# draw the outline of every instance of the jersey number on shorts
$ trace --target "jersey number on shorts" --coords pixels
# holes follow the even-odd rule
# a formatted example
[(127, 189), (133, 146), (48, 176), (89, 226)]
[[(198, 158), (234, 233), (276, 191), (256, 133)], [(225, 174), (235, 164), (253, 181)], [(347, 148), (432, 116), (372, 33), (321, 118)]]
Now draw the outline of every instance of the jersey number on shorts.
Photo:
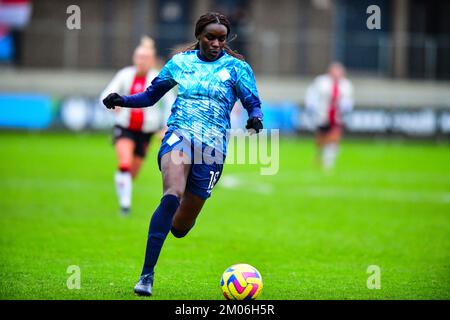
[(216, 183), (220, 173), (220, 171), (214, 172), (215, 171), (210, 171), (211, 178), (209, 183), (207, 192), (210, 193), (212, 189)]

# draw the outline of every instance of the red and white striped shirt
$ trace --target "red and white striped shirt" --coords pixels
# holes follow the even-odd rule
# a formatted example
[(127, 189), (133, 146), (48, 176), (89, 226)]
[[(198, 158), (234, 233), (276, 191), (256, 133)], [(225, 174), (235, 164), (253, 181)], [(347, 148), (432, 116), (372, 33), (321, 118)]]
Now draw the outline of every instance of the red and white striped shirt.
[(313, 83), (307, 88), (305, 103), (306, 108), (314, 114), (314, 121), (317, 126), (328, 125), (332, 126), (341, 124), (341, 113), (351, 111), (353, 108), (353, 85), (348, 79), (343, 78), (338, 81), (336, 81), (328, 75), (322, 75), (315, 78)]

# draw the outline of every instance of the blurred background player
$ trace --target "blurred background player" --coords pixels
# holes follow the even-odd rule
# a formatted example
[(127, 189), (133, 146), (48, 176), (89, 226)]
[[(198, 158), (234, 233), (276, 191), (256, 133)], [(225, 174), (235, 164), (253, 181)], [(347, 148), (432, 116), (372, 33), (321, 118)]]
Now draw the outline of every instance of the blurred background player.
[(322, 166), (326, 170), (331, 170), (334, 166), (341, 137), (342, 121), (342, 114), (353, 110), (353, 85), (345, 76), (345, 69), (342, 64), (335, 62), (329, 66), (327, 74), (320, 75), (316, 77), (311, 85), (307, 88), (305, 106), (313, 115), (316, 128), (316, 135), (317, 157)]
[[(175, 98), (170, 91), (162, 100), (163, 106), (159, 108), (118, 108), (114, 109), (115, 115), (115, 125), (113, 131), (113, 139), (118, 159), (118, 169), (115, 175), (115, 185), (120, 207), (123, 214), (128, 214), (131, 208), (132, 192), (132, 180), (137, 177), (147, 152), (152, 135), (161, 129), (165, 130), (165, 123), (170, 112), (170, 108)], [(143, 36), (139, 45), (135, 50), (133, 56), (133, 66), (129, 66), (121, 69), (103, 91), (101, 95), (101, 101), (111, 92), (117, 92), (121, 94), (134, 94), (142, 92), (158, 74), (156, 67), (156, 50), (153, 39), (149, 37)]]

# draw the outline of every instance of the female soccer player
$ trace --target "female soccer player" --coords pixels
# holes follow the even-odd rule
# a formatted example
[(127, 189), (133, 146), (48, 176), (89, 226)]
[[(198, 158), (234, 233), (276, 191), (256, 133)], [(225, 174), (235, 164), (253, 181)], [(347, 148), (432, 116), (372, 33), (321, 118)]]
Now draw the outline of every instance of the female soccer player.
[[(153, 134), (158, 131), (164, 126), (170, 112), (170, 108), (174, 100), (174, 94), (170, 93), (165, 96), (163, 101), (164, 107), (159, 109), (153, 108), (144, 109), (138, 108), (117, 108), (115, 111), (115, 126), (113, 132), (113, 139), (118, 159), (118, 169), (115, 175), (115, 182), (116, 190), (122, 214), (127, 215), (131, 209), (132, 189), (132, 180), (137, 177), (144, 159), (146, 155), (150, 140)], [(121, 94), (135, 94), (143, 91), (158, 74), (155, 68), (156, 60), (156, 51), (153, 40), (148, 37), (143, 37), (140, 44), (135, 50), (133, 56), (133, 66), (125, 67), (119, 71), (105, 89), (101, 95), (101, 99), (105, 98), (109, 92), (117, 92)]]
[(175, 55), (167, 63), (145, 92), (129, 96), (122, 96), (112, 92), (104, 101), (106, 108), (123, 107), (145, 107), (153, 105), (170, 89), (178, 84), (178, 96), (174, 104), (167, 124), (168, 129), (162, 141), (158, 156), (158, 163), (162, 174), (163, 186), (163, 196), (150, 221), (144, 265), (140, 278), (133, 291), (140, 295), (151, 295), (154, 276), (154, 269), (164, 241), (170, 230), (176, 238), (184, 237), (194, 225), (195, 221), (205, 202), (210, 196), (211, 190), (220, 178), (226, 154), (226, 143), (227, 131), (230, 127), (230, 112), (236, 101), (240, 99), (249, 116), (246, 127), (257, 132), (263, 129), (261, 105), (252, 70), (239, 54), (230, 49), (226, 42), (230, 32), (230, 23), (226, 16), (216, 13), (207, 13), (199, 18), (195, 27), (196, 44)]
[(313, 113), (317, 127), (316, 144), (318, 151), (318, 157), (324, 170), (330, 170), (333, 168), (337, 154), (341, 135), (342, 122), (341, 113), (351, 111), (353, 107), (353, 87), (351, 83), (345, 76), (345, 68), (339, 63), (332, 63), (328, 69), (328, 74), (321, 75), (315, 78), (313, 83), (308, 87), (307, 91), (305, 104), (307, 109)]

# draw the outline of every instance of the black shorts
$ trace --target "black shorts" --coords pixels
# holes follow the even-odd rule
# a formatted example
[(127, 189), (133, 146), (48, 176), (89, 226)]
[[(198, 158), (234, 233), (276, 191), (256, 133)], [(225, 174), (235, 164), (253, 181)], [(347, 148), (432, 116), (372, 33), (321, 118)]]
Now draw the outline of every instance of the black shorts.
[(134, 154), (136, 156), (143, 158), (146, 156), (150, 140), (154, 132), (146, 133), (139, 131), (135, 131), (124, 128), (120, 126), (116, 125), (113, 129), (113, 145), (121, 138), (125, 138), (130, 139), (135, 143)]
[(317, 132), (320, 133), (324, 134), (329, 132), (333, 129), (340, 128), (340, 125), (335, 124), (335, 125), (326, 124), (317, 127)]

